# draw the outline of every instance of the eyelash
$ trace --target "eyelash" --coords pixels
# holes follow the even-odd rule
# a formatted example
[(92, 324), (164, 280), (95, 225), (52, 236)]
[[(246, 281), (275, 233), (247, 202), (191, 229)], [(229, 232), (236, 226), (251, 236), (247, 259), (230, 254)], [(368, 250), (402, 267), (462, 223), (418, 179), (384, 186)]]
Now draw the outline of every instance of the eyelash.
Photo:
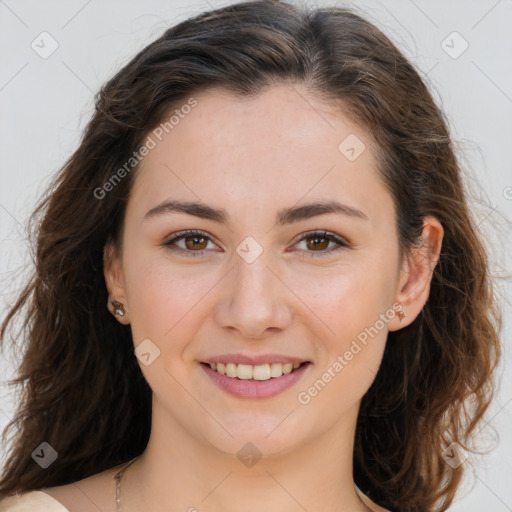
[[(320, 257), (350, 247), (348, 243), (341, 238), (334, 234), (326, 231), (311, 231), (303, 234), (295, 245), (307, 239), (314, 238), (325, 238), (340, 245), (337, 247), (320, 251), (305, 251), (310, 253), (311, 257)], [(197, 236), (211, 240), (210, 236), (205, 232), (198, 230), (186, 230), (175, 234), (172, 238), (162, 244), (171, 251), (193, 257), (202, 255), (207, 249), (195, 251), (174, 247), (172, 246), (178, 241), (193, 236)]]

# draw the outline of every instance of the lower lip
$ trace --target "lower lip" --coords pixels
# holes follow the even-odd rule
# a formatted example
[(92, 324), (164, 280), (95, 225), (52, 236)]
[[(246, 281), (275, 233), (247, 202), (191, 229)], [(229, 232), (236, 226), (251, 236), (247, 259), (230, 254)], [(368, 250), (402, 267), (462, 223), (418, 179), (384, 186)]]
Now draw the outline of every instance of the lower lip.
[(273, 378), (264, 381), (260, 381), (252, 379), (247, 380), (229, 377), (211, 369), (210, 366), (202, 363), (200, 365), (204, 371), (218, 387), (237, 397), (257, 399), (262, 398), (270, 398), (284, 391), (289, 388), (300, 379), (310, 366), (309, 362), (287, 374), (283, 374), (281, 377)]

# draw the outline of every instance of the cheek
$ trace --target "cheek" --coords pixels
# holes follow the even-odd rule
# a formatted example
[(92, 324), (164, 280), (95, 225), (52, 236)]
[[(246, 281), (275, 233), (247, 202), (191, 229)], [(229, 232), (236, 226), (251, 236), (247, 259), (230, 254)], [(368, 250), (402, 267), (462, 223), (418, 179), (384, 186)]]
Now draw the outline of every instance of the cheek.
[(373, 381), (380, 365), (386, 342), (389, 322), (394, 316), (392, 305), (394, 288), (395, 270), (383, 261), (394, 261), (391, 255), (370, 258), (365, 264), (362, 259), (356, 264), (337, 268), (327, 273), (318, 273), (314, 276), (302, 274), (300, 278), (296, 276), (296, 292), (304, 301), (318, 319), (315, 323), (319, 328), (316, 332), (319, 341), (323, 347), (324, 353), (319, 359), (311, 396), (323, 395), (319, 403), (338, 403), (344, 408), (358, 401), (365, 393)]
[(193, 265), (181, 267), (171, 264), (163, 254), (156, 255), (150, 251), (133, 249), (130, 253), (127, 249), (124, 264), (127, 297), (130, 308), (130, 321), (135, 344), (146, 338), (152, 339), (163, 352), (168, 352), (171, 345), (174, 351), (181, 350), (178, 340), (187, 338), (183, 335), (197, 322), (197, 317), (200, 313), (201, 299), (213, 288), (219, 277), (209, 272), (201, 272), (198, 266)]
[(330, 269), (319, 269), (308, 271), (296, 272), (293, 278), (293, 290), (311, 310), (313, 315), (320, 320), (319, 327), (323, 325), (322, 332), (328, 333), (328, 339), (337, 339), (341, 343), (355, 336), (366, 327), (374, 324), (380, 314), (384, 313), (390, 308), (393, 297), (396, 270), (390, 265), (383, 265), (381, 261), (392, 260), (381, 255), (373, 256), (364, 261), (362, 256), (359, 260), (337, 266)]

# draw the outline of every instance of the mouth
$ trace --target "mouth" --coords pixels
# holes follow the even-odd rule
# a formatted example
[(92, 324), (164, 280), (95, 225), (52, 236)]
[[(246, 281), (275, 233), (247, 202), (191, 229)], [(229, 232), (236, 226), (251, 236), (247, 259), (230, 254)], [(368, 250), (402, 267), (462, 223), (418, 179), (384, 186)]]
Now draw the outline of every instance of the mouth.
[(291, 373), (297, 370), (303, 366), (309, 364), (309, 360), (304, 362), (286, 363), (266, 363), (258, 365), (254, 365), (237, 363), (211, 363), (203, 362), (200, 364), (207, 366), (212, 370), (220, 374), (233, 379), (248, 380), (265, 381), (278, 378)]
[(283, 392), (299, 381), (312, 365), (311, 361), (281, 362), (266, 363), (254, 365), (232, 362), (224, 362), (201, 362), (199, 365), (212, 383), (225, 392), (238, 398), (247, 399), (259, 399), (270, 398)]

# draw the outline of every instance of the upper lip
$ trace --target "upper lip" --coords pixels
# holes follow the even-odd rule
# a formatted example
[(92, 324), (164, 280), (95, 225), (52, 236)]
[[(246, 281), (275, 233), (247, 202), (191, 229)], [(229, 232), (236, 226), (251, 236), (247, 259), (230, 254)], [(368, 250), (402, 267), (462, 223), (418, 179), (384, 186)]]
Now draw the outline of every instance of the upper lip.
[(308, 360), (300, 357), (295, 357), (288, 355), (271, 353), (273, 354), (248, 355), (238, 353), (234, 354), (227, 354), (216, 356), (212, 356), (202, 362), (208, 363), (229, 363), (253, 365), (253, 366), (260, 365), (267, 363), (269, 364), (274, 363), (299, 363), (308, 362)]

